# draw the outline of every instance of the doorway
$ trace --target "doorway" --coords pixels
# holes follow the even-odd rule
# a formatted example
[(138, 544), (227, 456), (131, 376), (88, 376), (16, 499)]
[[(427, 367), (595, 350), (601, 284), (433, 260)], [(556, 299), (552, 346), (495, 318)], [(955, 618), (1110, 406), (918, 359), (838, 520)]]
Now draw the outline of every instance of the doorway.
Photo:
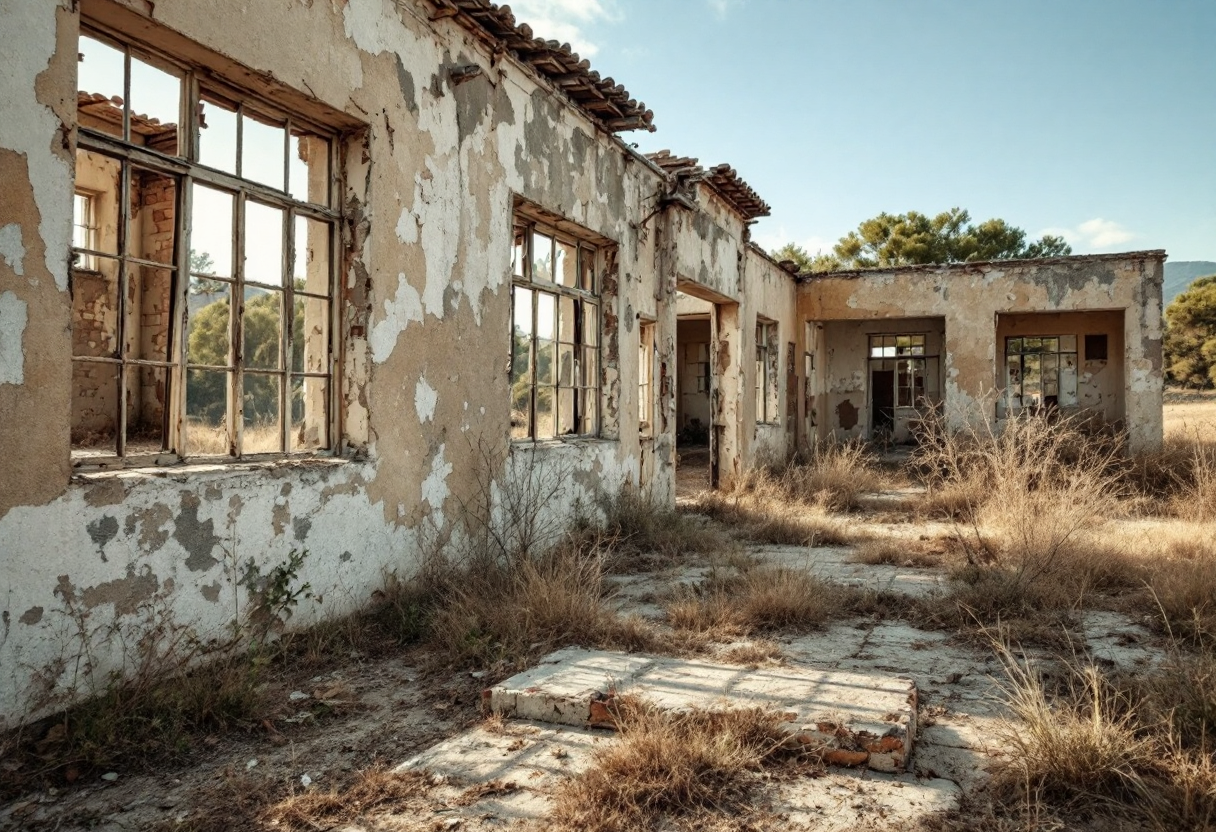
[(872, 423), (871, 428), (872, 437), (876, 438), (885, 434), (889, 435), (894, 431), (895, 421), (895, 370), (872, 369), (870, 378)]

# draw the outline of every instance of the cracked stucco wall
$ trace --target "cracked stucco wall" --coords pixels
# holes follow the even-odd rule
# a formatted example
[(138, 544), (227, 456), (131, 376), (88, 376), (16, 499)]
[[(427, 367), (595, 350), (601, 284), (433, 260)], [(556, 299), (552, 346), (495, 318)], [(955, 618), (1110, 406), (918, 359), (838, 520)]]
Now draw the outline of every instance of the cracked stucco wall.
[[(674, 419), (665, 421), (647, 445), (637, 437), (638, 320), (656, 320), (660, 360), (673, 360), (675, 267), (742, 302), (743, 222), (718, 202), (678, 222), (688, 228), (673, 236), (664, 217), (646, 222), (663, 182), (662, 174), (548, 90), (514, 59), (498, 55), (451, 20), (432, 21), (419, 0), (322, 0), (265, 7), (240, 0), (135, 2), (0, 0), (7, 70), (0, 78), (0, 93), (8, 108), (0, 129), (0, 299), (0, 450), (13, 473), (0, 480), (0, 729), (84, 691), (77, 632), (90, 633), (94, 680), (128, 660), (115, 633), (133, 633), (158, 609), (205, 637), (223, 632), (247, 601), (238, 578), (250, 561), (265, 572), (300, 550), (308, 553), (298, 575), (316, 594), (294, 610), (292, 627), (345, 613), (365, 605), (390, 571), (411, 572), (428, 535), (453, 526), (487, 475), (500, 492), (523, 465), (562, 475), (562, 512), (628, 484), (648, 488), (661, 500), (674, 500)], [(71, 381), (68, 270), (72, 204), (77, 40), (81, 15), (225, 74), (235, 85), (301, 108), (340, 127), (344, 160), (340, 391), (342, 455), (335, 460), (198, 466), (72, 475), (69, 434)], [(504, 457), (510, 420), (508, 378), (512, 205), (519, 197), (615, 243), (605, 279), (602, 387), (607, 438), (538, 444)], [(454, 85), (447, 70), (467, 63), (482, 66), (482, 74)]]
[[(1109, 345), (1121, 353), (1113, 358), (1122, 367), (1118, 393), (1107, 392), (1110, 416), (1120, 411), (1133, 450), (1159, 446), (1162, 440), (1161, 288), (1164, 256), (1160, 251), (1037, 260), (845, 273), (805, 279), (798, 287), (799, 318), (817, 324), (835, 321), (873, 321), (906, 318), (942, 318), (945, 323), (945, 348), (941, 363), (941, 386), (948, 420), (957, 426), (983, 418), (995, 420), (994, 394), (1003, 366), (1003, 338), (1015, 317), (1060, 312), (1095, 313), (1092, 317), (1057, 322), (1097, 321), (1096, 313), (1110, 313), (1103, 324), (1122, 328)], [(840, 386), (825, 376), (817, 381), (816, 399), (825, 398)], [(819, 406), (819, 431), (826, 436), (836, 417)], [(821, 366), (831, 345), (822, 337), (817, 348)], [(1106, 385), (1114, 367), (1109, 367), (1101, 384)]]

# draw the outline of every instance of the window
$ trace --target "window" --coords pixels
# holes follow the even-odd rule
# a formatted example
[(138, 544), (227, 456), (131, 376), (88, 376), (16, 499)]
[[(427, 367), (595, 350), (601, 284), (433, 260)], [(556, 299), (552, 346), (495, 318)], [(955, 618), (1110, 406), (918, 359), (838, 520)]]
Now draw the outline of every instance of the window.
[(655, 356), (655, 323), (644, 323), (640, 325), (638, 366), (639, 370), (639, 431), (642, 436), (652, 436), (655, 401), (654, 396), (653, 379)]
[[(922, 334), (877, 334), (869, 336), (869, 352), (871, 379), (886, 379), (889, 372), (894, 389), (886, 395), (893, 395), (894, 407), (920, 407), (924, 405), (927, 394), (927, 378), (931, 369), (936, 370), (936, 356), (926, 356), (926, 336)], [(880, 395), (876, 400), (883, 400)]]
[(108, 458), (171, 461), (175, 458), (318, 452), (332, 447), (333, 330), (336, 245), (339, 215), (330, 202), (334, 135), (213, 80), (191, 66), (83, 31), (79, 43), (77, 190), (74, 214), (72, 448), (76, 462), (104, 462)]
[(1075, 406), (1077, 402), (1077, 339), (1075, 335), (1060, 336), (1012, 337), (1006, 339), (1006, 390), (1008, 406), (1012, 409), (1066, 406)]
[(1108, 336), (1104, 333), (1098, 334), (1088, 334), (1084, 336), (1084, 357), (1086, 361), (1104, 361), (1108, 360)]
[(600, 325), (598, 254), (597, 248), (532, 222), (517, 221), (514, 234), (513, 263), (513, 324), (511, 366), (511, 438), (539, 440), (570, 436), (597, 436), (599, 431)]
[(77, 191), (74, 196), (73, 215), (73, 246), (77, 251), (75, 267), (83, 270), (97, 271), (97, 263), (94, 255), (90, 253), (98, 248), (97, 234), (98, 230), (94, 217), (94, 195)]
[(756, 328), (756, 423), (769, 423), (778, 421), (776, 394), (777, 390), (777, 328), (774, 322), (759, 321)]

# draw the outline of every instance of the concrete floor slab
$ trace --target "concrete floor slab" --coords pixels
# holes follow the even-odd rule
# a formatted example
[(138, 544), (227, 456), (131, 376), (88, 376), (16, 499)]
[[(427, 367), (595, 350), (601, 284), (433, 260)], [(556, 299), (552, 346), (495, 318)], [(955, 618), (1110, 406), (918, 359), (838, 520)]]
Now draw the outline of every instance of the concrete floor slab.
[(860, 673), (797, 667), (752, 668), (694, 660), (642, 656), (574, 648), (553, 652), (536, 667), (507, 680), (482, 694), (491, 711), (508, 716), (577, 727), (612, 724), (612, 700), (627, 693), (667, 710), (763, 707), (781, 712), (800, 739), (827, 747), (827, 761), (834, 764), (864, 766), (881, 771), (904, 771), (916, 732), (917, 693), (915, 683), (909, 678), (879, 673)]

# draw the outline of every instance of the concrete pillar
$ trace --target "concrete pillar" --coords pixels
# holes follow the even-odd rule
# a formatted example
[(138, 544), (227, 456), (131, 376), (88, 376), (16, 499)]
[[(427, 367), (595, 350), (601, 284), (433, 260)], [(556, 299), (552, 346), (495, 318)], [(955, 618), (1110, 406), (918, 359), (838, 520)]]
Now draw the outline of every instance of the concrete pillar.
[(749, 375), (744, 361), (745, 333), (741, 325), (742, 316), (739, 303), (714, 303), (711, 324), (712, 389), (711, 409), (713, 418), (711, 437), (712, 468), (715, 488), (730, 489), (743, 472), (744, 462), (747, 458), (747, 445), (751, 435), (751, 425), (743, 425), (747, 415), (744, 405), (744, 395)]

